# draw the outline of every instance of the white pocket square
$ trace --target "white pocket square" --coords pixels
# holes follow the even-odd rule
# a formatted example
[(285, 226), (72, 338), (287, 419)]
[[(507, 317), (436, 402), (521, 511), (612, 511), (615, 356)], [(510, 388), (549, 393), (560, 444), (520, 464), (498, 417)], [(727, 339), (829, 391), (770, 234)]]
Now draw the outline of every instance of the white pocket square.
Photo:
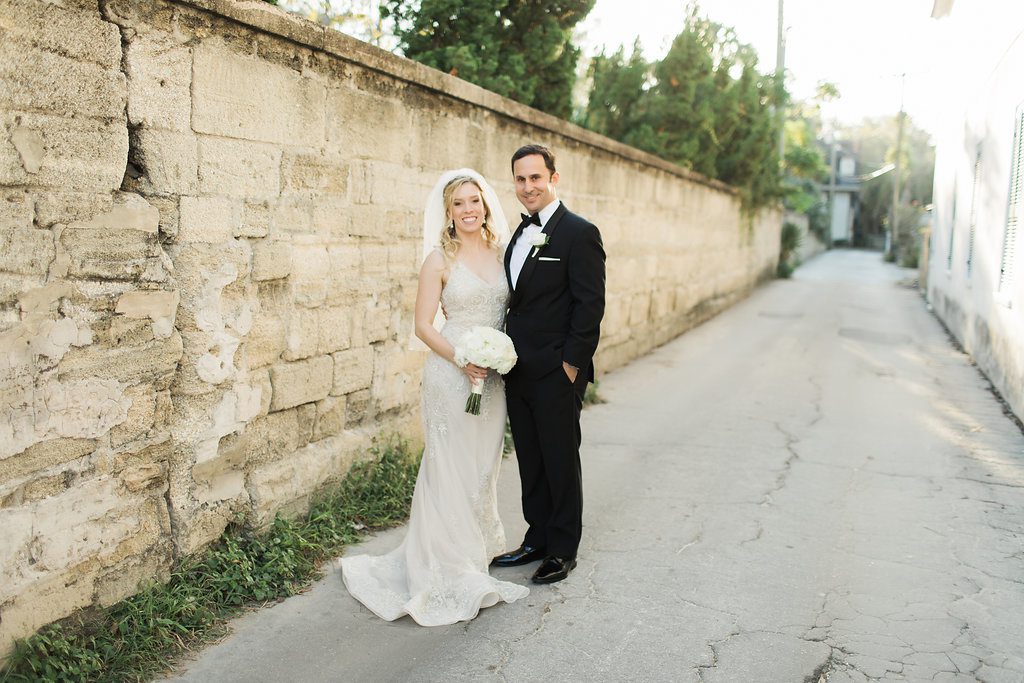
[(538, 257), (539, 262), (540, 261), (551, 261), (555, 262), (560, 261), (560, 258), (550, 257), (542, 257)]

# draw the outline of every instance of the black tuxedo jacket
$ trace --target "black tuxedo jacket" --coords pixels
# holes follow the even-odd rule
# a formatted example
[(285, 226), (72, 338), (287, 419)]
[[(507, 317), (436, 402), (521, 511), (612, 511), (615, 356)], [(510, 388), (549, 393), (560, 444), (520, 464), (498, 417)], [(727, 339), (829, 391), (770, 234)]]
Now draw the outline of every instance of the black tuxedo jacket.
[[(549, 243), (535, 252), (532, 247), (511, 295), (505, 329), (517, 349), (518, 360), (508, 378), (535, 379), (561, 368), (564, 361), (577, 368), (588, 381), (594, 381), (593, 356), (597, 348), (605, 303), (605, 254), (601, 237), (596, 226), (568, 210), (561, 204), (542, 230), (549, 236)], [(510, 261), (514, 245), (525, 226), (519, 226), (505, 253), (505, 270), (511, 287)]]

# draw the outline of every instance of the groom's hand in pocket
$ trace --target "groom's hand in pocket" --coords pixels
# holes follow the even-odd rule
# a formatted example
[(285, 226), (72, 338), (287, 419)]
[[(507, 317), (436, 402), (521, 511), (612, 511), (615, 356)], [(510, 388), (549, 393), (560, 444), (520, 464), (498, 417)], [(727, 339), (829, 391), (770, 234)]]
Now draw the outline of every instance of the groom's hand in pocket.
[(563, 368), (567, 376), (571, 383), (575, 383), (576, 379), (578, 375), (578, 368), (567, 363), (568, 362), (563, 361)]

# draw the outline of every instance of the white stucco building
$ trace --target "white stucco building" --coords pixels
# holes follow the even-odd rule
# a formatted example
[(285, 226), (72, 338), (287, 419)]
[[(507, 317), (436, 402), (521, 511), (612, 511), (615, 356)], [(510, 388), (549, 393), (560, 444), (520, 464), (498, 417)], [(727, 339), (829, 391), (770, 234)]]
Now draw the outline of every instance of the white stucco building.
[[(992, 60), (969, 79), (950, 85), (950, 125), (937, 139), (934, 190), (934, 220), (929, 253), (927, 297), (937, 313), (1020, 417), (1024, 417), (1024, 248), (1021, 223), (1024, 216), (1024, 22), (1008, 17), (1006, 26), (992, 28), (992, 40), (1000, 42)], [(973, 3), (944, 1), (936, 3), (936, 13), (944, 17), (938, 20), (956, 22), (974, 10)], [(1014, 10), (1015, 19), (1024, 19), (1024, 12)]]

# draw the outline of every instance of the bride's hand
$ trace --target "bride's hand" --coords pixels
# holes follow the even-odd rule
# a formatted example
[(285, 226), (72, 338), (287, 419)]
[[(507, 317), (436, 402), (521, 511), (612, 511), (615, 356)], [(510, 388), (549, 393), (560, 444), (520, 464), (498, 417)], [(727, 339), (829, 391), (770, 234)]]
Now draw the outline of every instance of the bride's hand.
[(465, 367), (461, 368), (464, 374), (469, 378), (471, 382), (478, 379), (481, 380), (486, 379), (489, 369), (477, 366), (469, 362)]

